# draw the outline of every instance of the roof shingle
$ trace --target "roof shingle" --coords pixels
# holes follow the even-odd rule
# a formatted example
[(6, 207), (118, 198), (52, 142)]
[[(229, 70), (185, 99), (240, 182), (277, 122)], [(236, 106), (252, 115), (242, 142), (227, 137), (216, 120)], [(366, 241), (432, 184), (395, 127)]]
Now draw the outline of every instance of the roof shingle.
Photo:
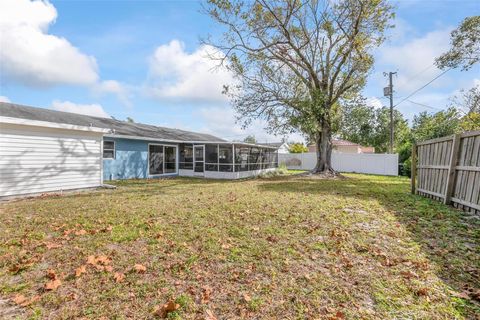
[(90, 126), (109, 129), (119, 136), (130, 136), (141, 137), (171, 141), (202, 141), (221, 142), (225, 140), (212, 135), (150, 125), (138, 123), (133, 123), (107, 118), (102, 118), (79, 114), (64, 112), (9, 103), (0, 102), (0, 116), (7, 117), (67, 124), (83, 126)]

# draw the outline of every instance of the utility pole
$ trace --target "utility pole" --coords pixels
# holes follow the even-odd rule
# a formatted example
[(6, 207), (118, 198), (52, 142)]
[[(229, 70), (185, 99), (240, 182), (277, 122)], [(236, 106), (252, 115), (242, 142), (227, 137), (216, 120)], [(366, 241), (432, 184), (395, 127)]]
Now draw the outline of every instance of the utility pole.
[[(389, 78), (389, 86), (385, 88), (384, 89), (384, 96), (389, 96), (390, 102), (390, 144), (389, 151), (392, 155), (393, 151), (394, 139), (394, 132), (393, 101), (393, 75), (397, 73), (398, 72), (389, 72), (388, 74)], [(387, 73), (384, 73), (386, 77)]]

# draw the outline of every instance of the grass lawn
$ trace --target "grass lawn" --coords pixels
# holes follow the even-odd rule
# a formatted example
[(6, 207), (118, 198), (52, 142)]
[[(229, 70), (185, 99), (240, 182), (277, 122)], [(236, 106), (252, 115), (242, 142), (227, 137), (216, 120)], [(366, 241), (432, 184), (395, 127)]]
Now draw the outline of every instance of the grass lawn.
[(165, 316), (173, 319), (478, 319), (480, 315), (480, 221), (436, 202), (409, 194), (408, 179), (350, 174), (343, 180), (318, 180), (294, 176), (238, 181), (218, 181), (180, 178), (164, 180), (120, 181), (116, 190), (104, 190), (22, 200), (0, 204), (0, 297), (4, 302), (0, 308), (17, 303), (18, 318), (59, 319), (85, 318), (98, 319), (145, 319)]

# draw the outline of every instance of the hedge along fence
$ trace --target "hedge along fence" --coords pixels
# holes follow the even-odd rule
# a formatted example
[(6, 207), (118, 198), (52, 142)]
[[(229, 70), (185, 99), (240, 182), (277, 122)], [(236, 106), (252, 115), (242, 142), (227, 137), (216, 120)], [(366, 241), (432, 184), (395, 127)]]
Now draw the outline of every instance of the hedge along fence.
[(480, 131), (473, 131), (421, 142), (413, 146), (412, 155), (412, 193), (417, 194), (444, 202), (446, 204), (453, 204), (454, 207), (475, 213), (480, 214)]

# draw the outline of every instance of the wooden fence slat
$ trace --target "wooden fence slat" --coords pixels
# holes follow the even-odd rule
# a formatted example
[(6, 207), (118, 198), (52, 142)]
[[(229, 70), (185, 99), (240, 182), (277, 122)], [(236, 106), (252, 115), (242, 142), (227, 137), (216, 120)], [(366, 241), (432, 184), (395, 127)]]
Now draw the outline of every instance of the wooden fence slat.
[(455, 168), (457, 164), (458, 153), (460, 146), (460, 135), (456, 134), (453, 138), (452, 145), (452, 150), (450, 156), (449, 166), (445, 191), (444, 204), (450, 204), (451, 199), (455, 184), (455, 175), (456, 171)]
[(411, 164), (411, 193), (414, 194), (415, 194), (416, 190), (416, 183), (417, 161), (417, 147), (415, 143), (412, 147)]

